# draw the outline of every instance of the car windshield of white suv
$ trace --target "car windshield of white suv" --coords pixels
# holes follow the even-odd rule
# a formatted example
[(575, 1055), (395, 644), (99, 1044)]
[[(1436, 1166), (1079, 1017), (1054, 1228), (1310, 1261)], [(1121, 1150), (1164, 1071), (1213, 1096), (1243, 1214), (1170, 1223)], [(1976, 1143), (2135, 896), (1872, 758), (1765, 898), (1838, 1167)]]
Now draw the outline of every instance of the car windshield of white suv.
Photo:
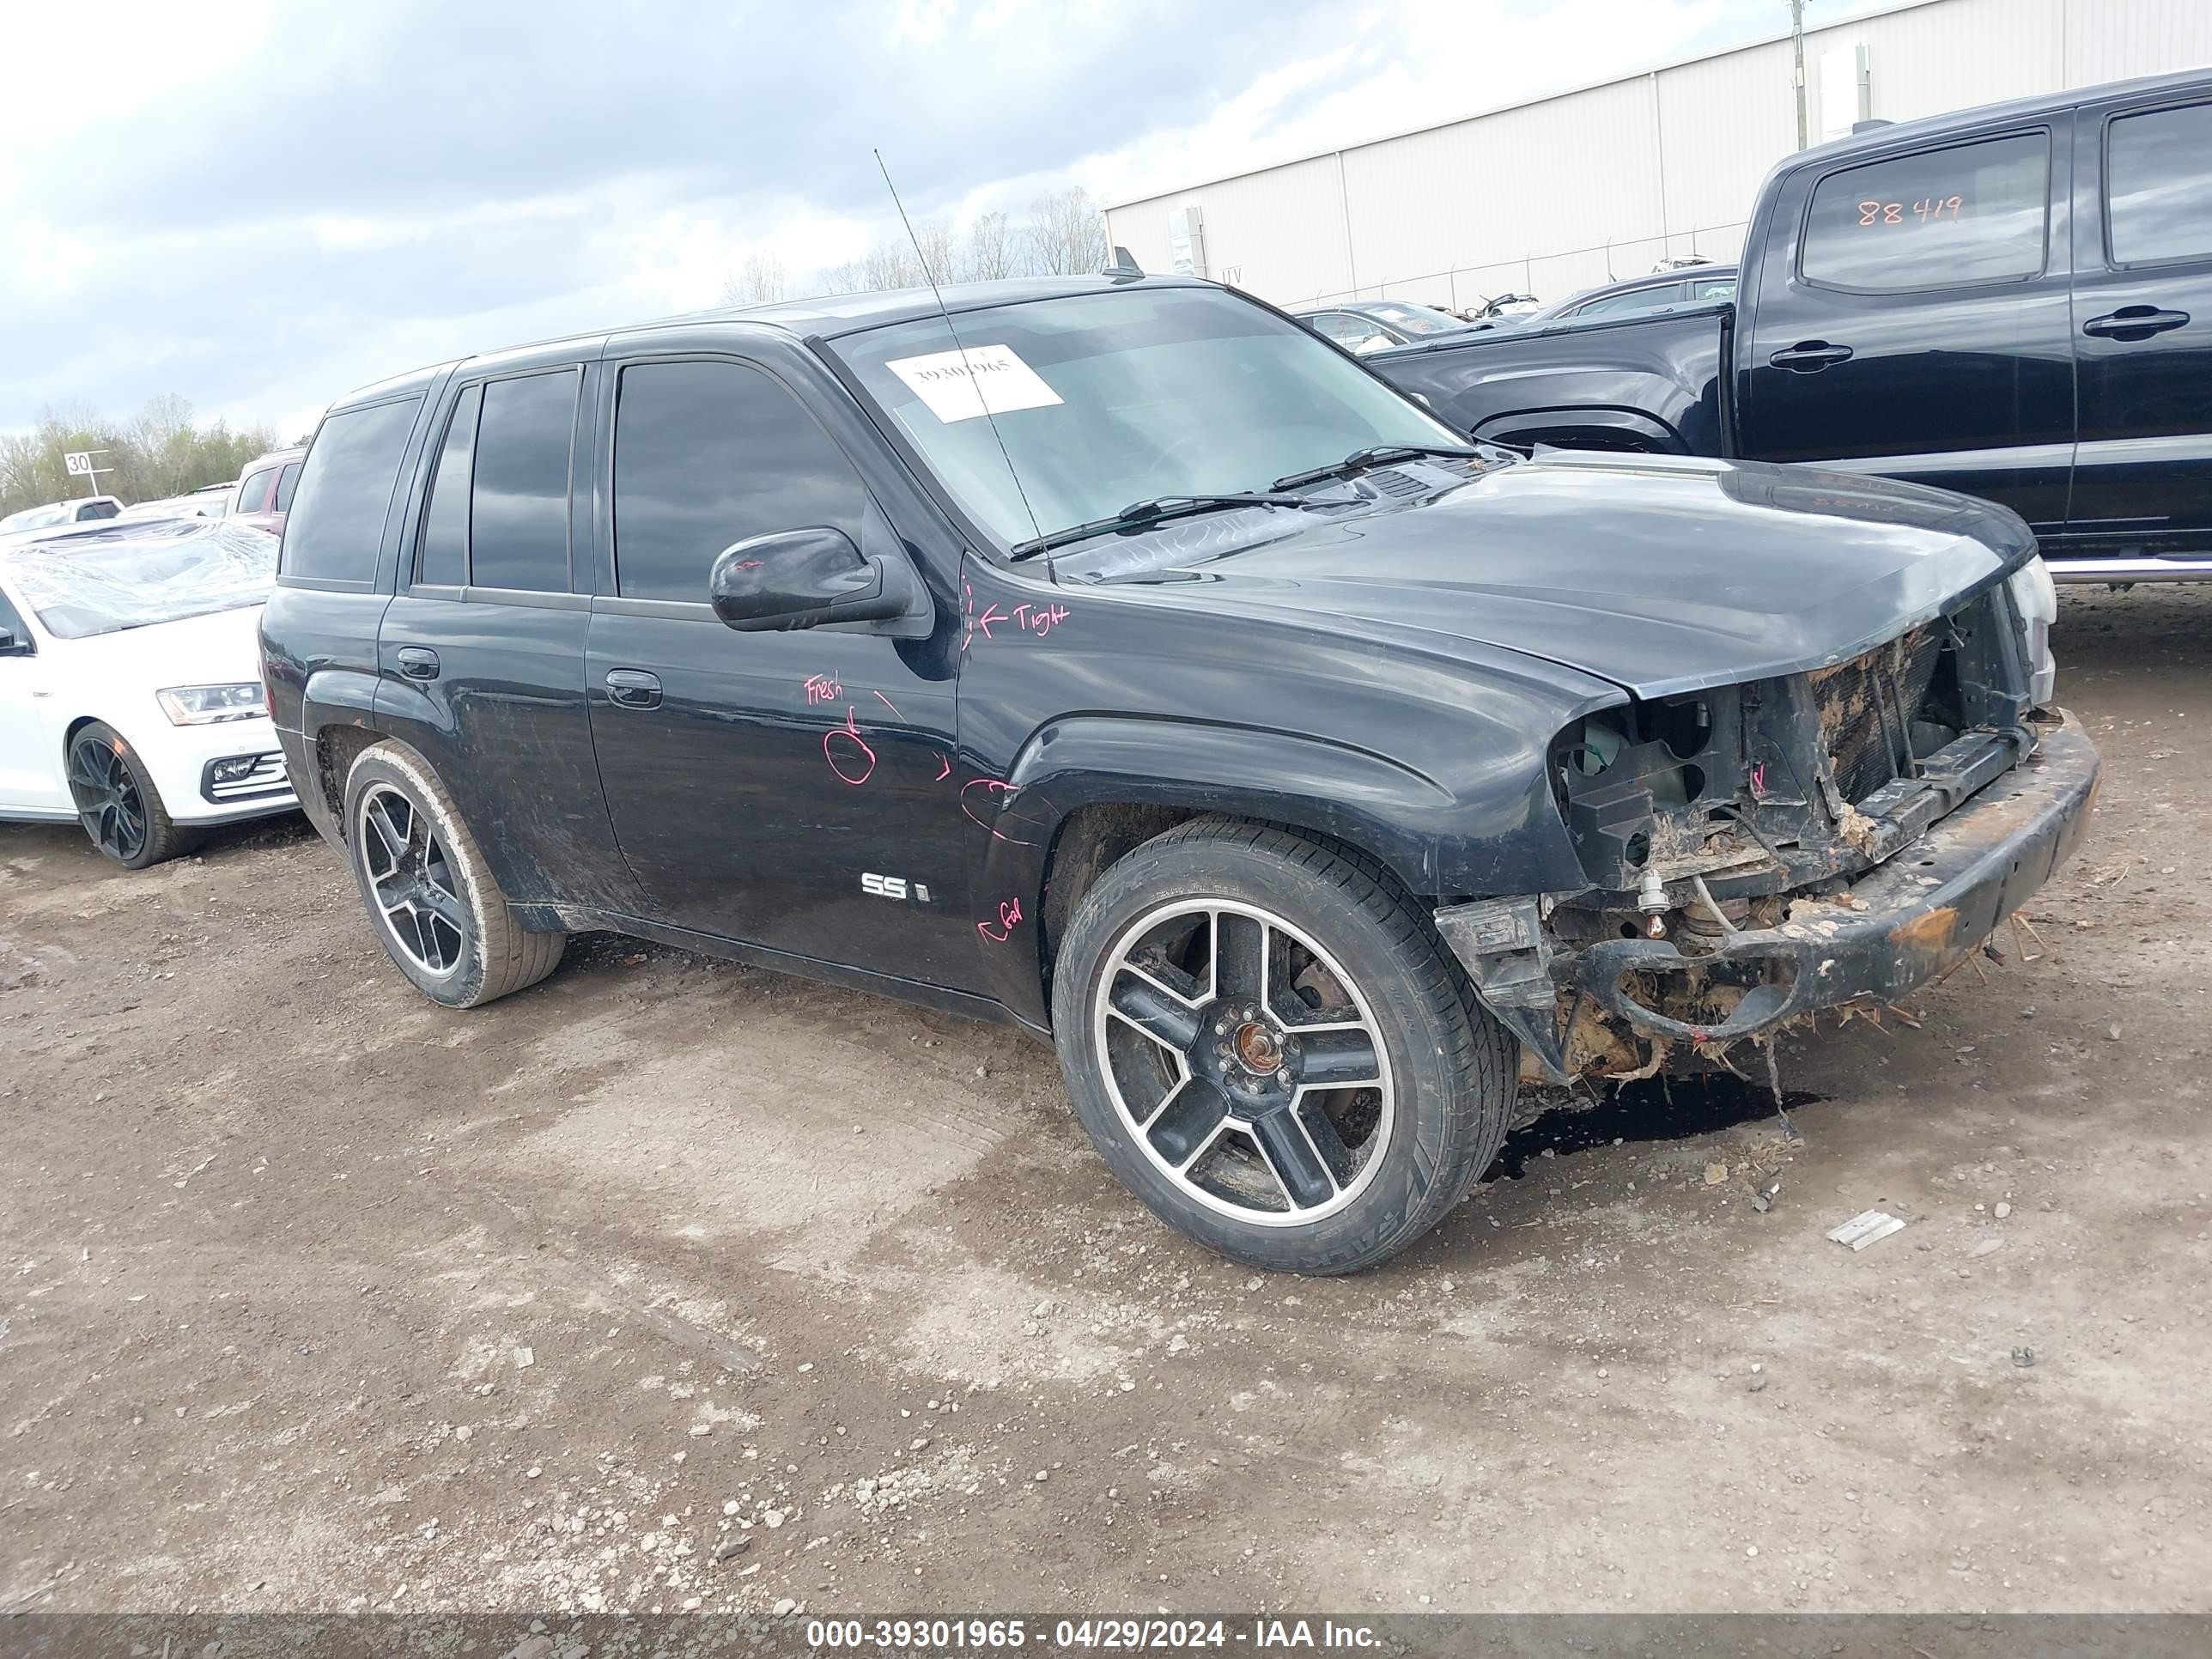
[(1385, 321), (1406, 333), (1417, 336), (1467, 330), (1468, 325), (1449, 313), (1424, 306), (1402, 303), (1378, 303), (1365, 307), (1367, 313)]
[(265, 532), (226, 520), (125, 521), (11, 548), (4, 555), (11, 585), (50, 634), (59, 639), (76, 639), (261, 604), (274, 586), (279, 539)]
[(1275, 481), (1379, 447), (1452, 447), (1464, 441), (1313, 333), (1255, 305), (1212, 288), (1135, 288), (1001, 306), (956, 316), (958, 347), (939, 316), (866, 331), (833, 341), (832, 349), (894, 419), (969, 513), (1008, 544), (1021, 544), (1115, 515), (1133, 504), (1188, 495), (1268, 491)]

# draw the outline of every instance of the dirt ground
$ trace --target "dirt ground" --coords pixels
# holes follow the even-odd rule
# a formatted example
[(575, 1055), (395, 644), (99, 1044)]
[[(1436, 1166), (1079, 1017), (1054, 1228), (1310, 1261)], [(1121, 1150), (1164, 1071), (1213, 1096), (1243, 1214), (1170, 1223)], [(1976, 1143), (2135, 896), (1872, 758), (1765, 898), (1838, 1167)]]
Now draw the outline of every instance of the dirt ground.
[[(2212, 828), (2212, 592), (2140, 591), (2064, 598), (2061, 690), (2103, 745), (2106, 778), (2090, 840), (1992, 963), (1907, 1000), (1922, 1023), (1832, 1029), (1784, 1052), (1802, 1146), (1786, 1146), (1764, 1092), (1690, 1087), (1538, 1119), (1444, 1226), (1389, 1268), (1344, 1282), (1256, 1277), (1184, 1243), (1124, 1196), (1081, 1139), (1046, 1047), (1010, 1031), (610, 938), (580, 939), (545, 986), (471, 1015), (435, 1009), (387, 966), (335, 855), (292, 823), (229, 833), (194, 858), (137, 876), (105, 866), (73, 830), (0, 829), (0, 1609), (1014, 1610), (2211, 1610), (2212, 1134), (2205, 1114), (2208, 886), (2194, 860)], [(1856, 1255), (1822, 1234), (1876, 1206), (1910, 1224)]]

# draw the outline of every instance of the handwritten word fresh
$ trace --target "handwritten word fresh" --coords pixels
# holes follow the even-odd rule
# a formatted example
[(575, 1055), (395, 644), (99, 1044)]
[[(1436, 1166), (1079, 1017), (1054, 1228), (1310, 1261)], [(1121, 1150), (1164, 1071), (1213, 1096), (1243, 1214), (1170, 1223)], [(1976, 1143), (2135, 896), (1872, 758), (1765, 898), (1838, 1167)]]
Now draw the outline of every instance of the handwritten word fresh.
[(836, 677), (817, 674), (809, 677), (803, 684), (808, 706), (836, 701), (843, 696), (842, 684)]

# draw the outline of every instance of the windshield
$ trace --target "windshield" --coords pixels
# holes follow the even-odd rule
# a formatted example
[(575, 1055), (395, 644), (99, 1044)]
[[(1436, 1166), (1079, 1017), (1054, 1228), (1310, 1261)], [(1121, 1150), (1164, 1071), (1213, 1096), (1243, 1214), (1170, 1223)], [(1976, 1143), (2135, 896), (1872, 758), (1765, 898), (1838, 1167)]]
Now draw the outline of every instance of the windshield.
[(263, 603), (274, 586), (278, 538), (247, 526), (207, 519), (151, 522), (125, 520), (112, 527), (23, 545), (5, 555), (10, 581), (50, 634), (59, 639), (80, 638)]
[(1428, 307), (1396, 302), (1382, 303), (1378, 302), (1364, 307), (1366, 311), (1409, 334), (1424, 335), (1465, 330), (1468, 325), (1460, 319)]
[[(870, 330), (835, 341), (832, 348), (900, 425), (947, 487), (975, 519), (1010, 544), (1115, 514), (1134, 502), (1167, 496), (1267, 489), (1273, 480), (1380, 445), (1453, 445), (1456, 436), (1306, 330), (1217, 289), (1133, 288), (967, 312), (955, 320), (975, 379), (970, 380), (941, 317)], [(988, 388), (994, 421), (985, 419), (978, 383)]]

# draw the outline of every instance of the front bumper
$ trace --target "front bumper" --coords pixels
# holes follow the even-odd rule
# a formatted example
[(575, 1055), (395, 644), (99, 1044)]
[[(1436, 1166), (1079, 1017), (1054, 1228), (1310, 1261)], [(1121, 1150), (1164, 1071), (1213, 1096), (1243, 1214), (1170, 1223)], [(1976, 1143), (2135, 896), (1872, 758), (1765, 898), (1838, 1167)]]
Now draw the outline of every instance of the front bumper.
[[(1797, 1017), (1857, 1001), (1887, 1002), (1943, 973), (1971, 952), (2047, 881), (2084, 834), (2099, 780), (2100, 758), (2078, 722), (2061, 710), (2056, 725), (2041, 728), (2037, 749), (1848, 887), (1828, 896), (1797, 899), (1779, 927), (1729, 934), (1712, 951), (1686, 956), (1668, 939), (1606, 939), (1549, 964), (1552, 988), (1568, 1005), (1582, 996), (1649, 1039), (1706, 1048), (1758, 1036)], [(1449, 909), (1437, 913), (1440, 927), (1494, 1009), (1525, 1040), (1548, 1077), (1565, 1082), (1566, 1074), (1555, 1014), (1538, 1023), (1533, 957), (1549, 954), (1506, 933), (1489, 913), (1475, 918), (1491, 925), (1488, 954), (1476, 955)], [(1735, 987), (1742, 995), (1723, 1016), (1703, 1025), (1672, 1017), (1652, 1004), (1713, 1003), (1713, 987)], [(1500, 968), (1517, 957), (1524, 965), (1518, 974)]]

